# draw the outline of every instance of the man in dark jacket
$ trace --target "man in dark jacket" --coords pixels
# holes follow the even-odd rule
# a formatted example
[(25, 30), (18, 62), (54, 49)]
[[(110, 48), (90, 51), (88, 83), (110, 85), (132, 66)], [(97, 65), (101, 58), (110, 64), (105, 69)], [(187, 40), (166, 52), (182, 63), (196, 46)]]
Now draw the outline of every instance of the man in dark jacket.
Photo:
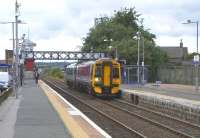
[(35, 76), (35, 80), (36, 84), (38, 84), (39, 74), (38, 69), (36, 68), (34, 76)]

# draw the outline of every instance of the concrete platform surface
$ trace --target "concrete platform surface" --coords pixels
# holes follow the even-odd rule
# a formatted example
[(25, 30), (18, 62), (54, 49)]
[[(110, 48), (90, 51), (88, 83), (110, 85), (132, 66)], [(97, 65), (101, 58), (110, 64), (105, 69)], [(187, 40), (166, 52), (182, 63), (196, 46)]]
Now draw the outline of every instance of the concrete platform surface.
[(68, 129), (71, 133), (72, 137), (79, 138), (110, 138), (112, 137), (108, 134), (101, 128), (97, 125), (85, 115), (78, 109), (59, 94), (45, 83), (46, 82), (40, 81), (39, 80), (39, 84), (40, 86), (43, 90), (56, 111), (57, 111), (64, 124)]
[(59, 116), (52, 106), (48, 100), (48, 99), (42, 90), (39, 86), (35, 84), (34, 80), (25, 80), (24, 83), (25, 83), (23, 87), (19, 90), (19, 97), (21, 101), (19, 107), (17, 114), (17, 117), (15, 125), (14, 134), (14, 138), (67, 138), (71, 137), (69, 132), (65, 127)]
[(39, 81), (39, 84), (36, 85), (34, 80), (30, 79), (26, 79), (23, 86), (19, 88), (18, 93), (18, 98), (10, 97), (4, 102), (0, 106), (0, 138), (69, 138), (73, 137), (80, 138), (112, 138), (105, 131), (98, 126), (80, 111), (45, 83), (43, 81)]
[(172, 84), (160, 84), (160, 86), (154, 86), (154, 84), (147, 84), (138, 88), (137, 85), (131, 85), (123, 84), (122, 86), (121, 84), (121, 89), (137, 90), (146, 92), (147, 93), (153, 93), (168, 96), (179, 98), (187, 99), (189, 100), (200, 101), (200, 90), (198, 91), (196, 91), (194, 86), (188, 85)]
[(20, 99), (15, 99), (15, 97), (8, 97), (8, 99), (7, 99), (1, 104), (0, 105), (0, 138), (13, 138), (14, 134), (15, 125), (17, 113), (18, 107), (19, 107)]

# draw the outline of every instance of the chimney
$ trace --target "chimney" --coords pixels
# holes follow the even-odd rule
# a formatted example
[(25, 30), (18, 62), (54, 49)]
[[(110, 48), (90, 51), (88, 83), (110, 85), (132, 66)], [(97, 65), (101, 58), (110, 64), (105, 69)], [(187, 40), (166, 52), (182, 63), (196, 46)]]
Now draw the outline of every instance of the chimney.
[(183, 43), (181, 38), (180, 43), (180, 48), (183, 48)]

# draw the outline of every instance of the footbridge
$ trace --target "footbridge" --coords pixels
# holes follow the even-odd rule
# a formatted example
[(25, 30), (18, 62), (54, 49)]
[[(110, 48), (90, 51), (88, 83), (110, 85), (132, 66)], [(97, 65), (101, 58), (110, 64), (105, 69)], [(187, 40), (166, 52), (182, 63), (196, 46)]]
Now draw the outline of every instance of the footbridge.
[(100, 58), (104, 58), (108, 56), (108, 53), (104, 52), (87, 52), (71, 51), (22, 51), (22, 57), (23, 59), (32, 58), (35, 60), (96, 60)]

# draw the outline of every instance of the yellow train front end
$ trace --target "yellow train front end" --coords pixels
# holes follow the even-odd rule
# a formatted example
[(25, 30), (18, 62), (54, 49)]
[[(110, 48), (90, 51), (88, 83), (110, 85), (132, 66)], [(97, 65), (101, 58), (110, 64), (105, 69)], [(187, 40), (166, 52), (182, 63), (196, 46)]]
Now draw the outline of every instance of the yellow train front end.
[(100, 96), (107, 96), (120, 97), (121, 95), (120, 87), (121, 81), (121, 75), (120, 64), (116, 61), (118, 60), (110, 59), (100, 59), (95, 62), (95, 64), (93, 64), (92, 77), (92, 84), (93, 90), (95, 94), (95, 95)]

